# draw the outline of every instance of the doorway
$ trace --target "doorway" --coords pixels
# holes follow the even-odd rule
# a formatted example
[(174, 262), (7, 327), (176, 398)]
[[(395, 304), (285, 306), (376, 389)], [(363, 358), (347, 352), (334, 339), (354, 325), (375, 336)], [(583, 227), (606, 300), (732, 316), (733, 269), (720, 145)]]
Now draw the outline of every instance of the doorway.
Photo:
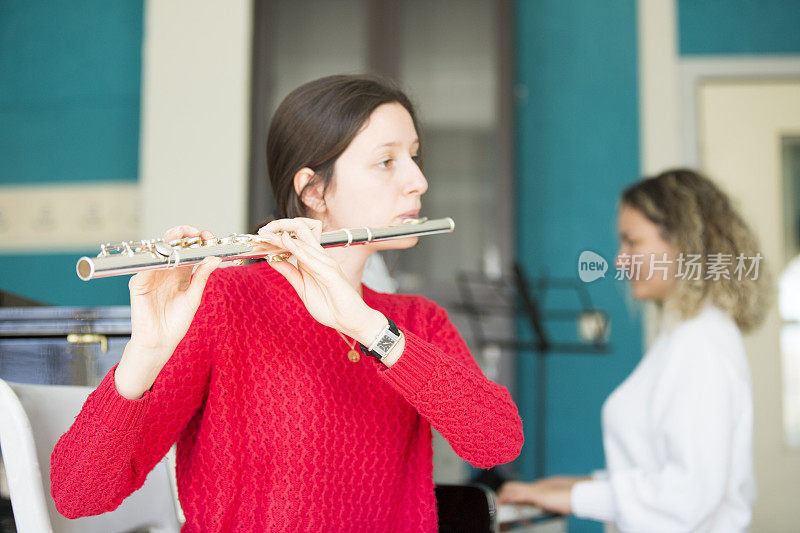
[[(786, 174), (787, 144), (800, 136), (800, 76), (796, 79), (706, 79), (697, 85), (698, 156), (700, 167), (729, 194), (758, 237), (768, 270), (776, 283), (796, 250), (796, 221), (800, 219), (800, 205), (789, 192), (795, 185)], [(754, 513), (753, 531), (794, 531), (800, 520), (800, 509), (793, 501), (800, 488), (800, 448), (792, 443), (798, 440), (797, 418), (793, 414), (800, 406), (800, 346), (795, 350), (781, 350), (781, 340), (793, 325), (782, 323), (774, 305), (764, 324), (745, 339), (753, 380), (754, 400), (754, 455), (759, 494)], [(800, 301), (799, 293), (791, 296)]]

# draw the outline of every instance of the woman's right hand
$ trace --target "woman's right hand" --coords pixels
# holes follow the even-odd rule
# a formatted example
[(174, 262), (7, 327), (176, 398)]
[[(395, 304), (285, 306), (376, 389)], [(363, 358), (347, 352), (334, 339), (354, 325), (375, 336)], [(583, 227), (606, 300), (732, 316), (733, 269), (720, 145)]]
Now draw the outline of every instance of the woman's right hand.
[(565, 515), (571, 514), (571, 492), (574, 485), (579, 482), (591, 480), (591, 477), (579, 476), (553, 476), (528, 483), (524, 482), (510, 481), (503, 484), (498, 491), (497, 496), (498, 505), (507, 504), (522, 504), (535, 506), (547, 511)]
[[(193, 276), (191, 266), (162, 270), (139, 272), (129, 280), (131, 307), (131, 339), (126, 347), (115, 374), (115, 383), (118, 393), (129, 399), (138, 399), (149, 389), (187, 331), (199, 306), (208, 278), (222, 260), (216, 257), (208, 257), (199, 264)], [(213, 238), (213, 233), (185, 225), (166, 230), (164, 240), (169, 241), (186, 237), (200, 237), (204, 240)]]

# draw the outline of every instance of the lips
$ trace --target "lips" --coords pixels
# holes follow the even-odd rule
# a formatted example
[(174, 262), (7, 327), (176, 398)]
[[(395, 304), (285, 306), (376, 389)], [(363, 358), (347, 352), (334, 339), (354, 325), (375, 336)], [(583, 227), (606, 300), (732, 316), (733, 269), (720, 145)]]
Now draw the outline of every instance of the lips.
[(410, 211), (402, 214), (397, 217), (402, 220), (419, 218), (419, 210), (414, 210), (416, 211)]

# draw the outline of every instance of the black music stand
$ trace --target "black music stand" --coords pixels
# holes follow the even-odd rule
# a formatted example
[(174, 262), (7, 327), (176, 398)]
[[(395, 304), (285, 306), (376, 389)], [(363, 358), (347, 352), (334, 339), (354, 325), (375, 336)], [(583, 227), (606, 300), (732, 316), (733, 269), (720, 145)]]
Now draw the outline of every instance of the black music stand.
[[(585, 284), (577, 279), (548, 277), (546, 274), (530, 281), (520, 266), (515, 264), (511, 278), (489, 279), (485, 275), (461, 272), (456, 275), (460, 301), (454, 305), (454, 310), (468, 317), (474, 347), (481, 350), (489, 346), (513, 350), (519, 353), (531, 352), (536, 356), (535, 465), (535, 477), (545, 476), (546, 442), (544, 436), (546, 426), (547, 356), (553, 354), (578, 355), (599, 355), (607, 353), (610, 347), (608, 343), (609, 321), (606, 313), (594, 307)], [(525, 340), (515, 337), (492, 337), (487, 335), (483, 322), (486, 318), (506, 315), (512, 322), (511, 331), (516, 330), (516, 321), (522, 319), (528, 321), (534, 339)], [(545, 308), (546, 297), (556, 291), (567, 291), (577, 296), (574, 308), (558, 309)], [(557, 340), (549, 333), (548, 322), (575, 322), (575, 339)], [(589, 338), (581, 339), (578, 333), (579, 325), (586, 332), (590, 333)]]

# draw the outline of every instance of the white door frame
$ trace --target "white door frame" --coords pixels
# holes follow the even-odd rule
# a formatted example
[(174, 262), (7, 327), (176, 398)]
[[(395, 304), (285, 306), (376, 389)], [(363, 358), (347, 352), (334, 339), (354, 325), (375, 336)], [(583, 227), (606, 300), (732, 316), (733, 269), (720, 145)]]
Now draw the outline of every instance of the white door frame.
[(698, 56), (689, 58), (683, 58), (679, 61), (680, 121), (682, 163), (688, 166), (699, 168), (700, 164), (698, 90), (703, 83), (710, 81), (761, 81), (800, 80), (800, 59), (796, 56), (789, 57), (775, 56), (741, 57), (721, 58), (717, 56)]

